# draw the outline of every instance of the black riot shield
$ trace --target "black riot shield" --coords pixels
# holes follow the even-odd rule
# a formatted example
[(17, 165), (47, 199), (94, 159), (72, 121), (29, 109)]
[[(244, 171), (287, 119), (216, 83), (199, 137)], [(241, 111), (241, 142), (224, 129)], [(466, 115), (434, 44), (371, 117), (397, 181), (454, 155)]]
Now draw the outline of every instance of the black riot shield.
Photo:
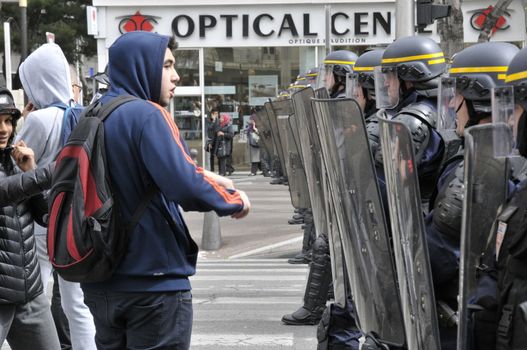
[(347, 274), (355, 304), (355, 310), (361, 330), (365, 333), (374, 332), (385, 343), (402, 347), (405, 341), (403, 322), (395, 269), (385, 217), (362, 112), (354, 99), (334, 99), (332, 100), (314, 100), (314, 107), (319, 123), (323, 154), (328, 170), (329, 182), (332, 188), (336, 219), (341, 230)]
[(491, 228), (499, 207), (507, 199), (508, 171), (506, 157), (495, 157), (494, 153), (493, 136), (503, 134), (498, 140), (511, 140), (511, 129), (505, 124), (485, 124), (471, 127), (465, 131), (464, 185), (465, 191), (463, 202), (463, 210), (461, 234), (461, 247), (459, 297), (458, 349), (468, 349), (468, 326), (469, 320), (468, 303), (475, 292), (477, 281), (477, 275), (480, 265), (480, 259), (492, 234)]
[(260, 109), (255, 115), (255, 119), (256, 125), (258, 129), (260, 138), (260, 145), (267, 151), (270, 156), (275, 153), (273, 140), (272, 138), (271, 129), (267, 115), (266, 109)]
[(285, 158), (285, 164), (292, 203), (295, 208), (310, 208), (307, 182), (300, 156), (289, 121), (290, 116), (293, 115), (293, 108), (291, 99), (289, 99), (271, 102), (271, 106), (276, 117), (278, 131)]
[(402, 306), (403, 317), (408, 349), (423, 350), (440, 350), (438, 323), (428, 250), (426, 242), (420, 193), (419, 189), (411, 134), (408, 128), (400, 122), (379, 117), (379, 119), (386, 185), (397, 273)]
[(286, 155), (284, 154), (284, 150), (278, 129), (277, 117), (276, 116), (270, 102), (266, 102), (264, 105), (265, 111), (266, 109), (269, 124), (274, 145), (275, 154), (278, 156), (282, 170), (283, 174), (287, 177), (287, 171), (285, 163), (286, 161)]
[(312, 88), (308, 87), (295, 93), (292, 98), (296, 119), (296, 124), (299, 132), (298, 136), (303, 158), (315, 226), (318, 234), (324, 233), (328, 234), (329, 239), (333, 284), (335, 295), (335, 303), (341, 306), (345, 306), (346, 296), (344, 277), (344, 262), (342, 248), (339, 231), (334, 218), (334, 210), (326, 174), (326, 170), (322, 158), (321, 147), (314, 114), (311, 101), (315, 94)]

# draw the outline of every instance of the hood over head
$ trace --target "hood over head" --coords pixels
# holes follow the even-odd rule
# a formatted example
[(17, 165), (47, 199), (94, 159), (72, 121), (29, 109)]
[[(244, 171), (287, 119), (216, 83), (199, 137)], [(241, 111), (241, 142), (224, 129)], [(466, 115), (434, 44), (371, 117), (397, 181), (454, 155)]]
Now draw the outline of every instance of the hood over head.
[(21, 82), (29, 100), (34, 104), (37, 109), (42, 109), (47, 107), (52, 104), (61, 102), (67, 104), (73, 97), (70, 70), (68, 63), (60, 47), (54, 43), (46, 43), (30, 54), (21, 64), (19, 70)]
[(123, 34), (113, 43), (109, 50), (109, 62), (108, 66), (111, 90), (118, 91), (123, 91), (133, 96), (154, 102), (159, 103), (161, 88), (163, 64), (166, 50), (168, 47), (169, 37), (153, 33), (141, 31), (136, 31)]

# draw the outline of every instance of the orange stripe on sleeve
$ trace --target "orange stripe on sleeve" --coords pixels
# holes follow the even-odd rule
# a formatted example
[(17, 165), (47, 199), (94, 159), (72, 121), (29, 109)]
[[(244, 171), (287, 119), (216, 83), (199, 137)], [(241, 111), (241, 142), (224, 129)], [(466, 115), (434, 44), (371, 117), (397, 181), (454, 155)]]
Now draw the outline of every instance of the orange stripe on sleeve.
[(202, 168), (198, 167), (185, 150), (185, 149), (181, 143), (179, 132), (179, 130), (168, 111), (159, 105), (151, 101), (148, 101), (159, 110), (167, 123), (174, 139), (184, 156), (187, 162), (191, 164), (196, 168), (196, 172), (202, 175), (203, 177), (214, 189), (224, 200), (227, 204), (244, 204), (238, 192), (231, 194), (217, 184), (214, 180), (209, 177), (204, 173)]

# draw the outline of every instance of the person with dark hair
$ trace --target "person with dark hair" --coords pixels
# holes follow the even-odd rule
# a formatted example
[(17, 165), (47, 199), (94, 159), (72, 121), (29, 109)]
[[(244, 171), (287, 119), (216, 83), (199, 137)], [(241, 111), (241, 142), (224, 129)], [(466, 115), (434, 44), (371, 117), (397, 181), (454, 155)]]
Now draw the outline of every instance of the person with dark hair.
[(191, 158), (186, 144), (173, 118), (166, 109), (174, 95), (176, 85), (180, 79), (175, 69), (174, 42), (171, 38), (150, 32), (134, 31), (122, 35), (109, 47), (109, 64), (110, 90), (98, 101), (103, 107), (112, 102), (119, 96), (129, 95), (137, 98), (116, 108), (104, 122), (105, 145), (107, 152), (107, 168), (113, 188), (114, 202), (119, 207), (123, 222), (129, 222), (147, 193), (155, 191), (134, 228), (129, 232), (127, 249), (110, 280), (94, 283), (81, 283), (86, 303), (94, 317), (96, 329), (95, 341), (99, 349), (189, 349), (193, 315), (191, 288), (189, 277), (195, 273), (198, 249), (190, 234), (180, 211), (214, 211), (220, 216), (230, 216), (236, 219), (244, 218), (250, 210), (250, 203), (244, 192), (235, 189), (232, 181), (197, 166)]
[[(33, 228), (35, 220), (43, 224), (42, 218), (47, 212), (47, 203), (42, 195), (22, 199), (20, 187), (23, 187), (23, 182), (13, 186), (3, 186), (0, 213), (0, 290), (0, 347), (6, 339), (12, 349), (29, 349), (56, 350), (60, 349), (57, 333), (53, 323), (48, 299), (44, 296)], [(2, 181), (16, 173), (33, 169), (36, 165), (33, 151), (22, 141), (12, 144), (17, 122), (21, 114), (15, 106), (11, 93), (6, 89), (0, 89), (0, 177)]]

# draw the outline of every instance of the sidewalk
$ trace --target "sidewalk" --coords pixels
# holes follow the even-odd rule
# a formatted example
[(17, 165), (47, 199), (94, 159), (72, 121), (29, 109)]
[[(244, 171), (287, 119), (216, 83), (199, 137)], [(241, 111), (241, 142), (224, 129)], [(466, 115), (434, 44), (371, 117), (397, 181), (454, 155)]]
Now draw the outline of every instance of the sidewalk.
[(267, 258), (288, 258), (301, 251), (303, 232), (300, 225), (289, 225), (287, 221), (291, 218), (294, 213), (290, 198), (288, 187), (283, 185), (273, 185), (269, 184), (270, 178), (261, 175), (249, 176), (249, 171), (246, 172), (236, 172), (230, 177), (235, 183), (236, 187), (246, 192), (251, 201), (252, 208), (250, 213), (245, 219), (237, 220), (226, 217), (220, 218), (222, 244), (219, 250), (213, 251), (207, 251), (201, 250), (201, 243), (204, 213), (191, 212), (183, 213), (191, 234), (200, 247), (200, 258), (205, 259)]

